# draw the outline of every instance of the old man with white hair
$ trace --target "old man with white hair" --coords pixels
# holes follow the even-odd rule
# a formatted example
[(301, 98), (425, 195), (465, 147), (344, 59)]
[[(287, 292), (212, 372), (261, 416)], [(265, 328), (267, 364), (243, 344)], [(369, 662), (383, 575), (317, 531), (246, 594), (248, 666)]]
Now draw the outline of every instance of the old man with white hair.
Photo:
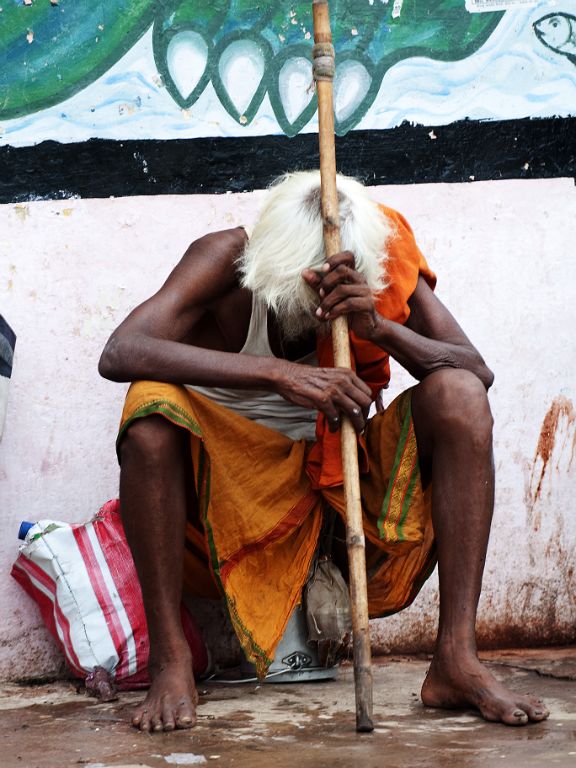
[[(333, 513), (341, 527), (344, 514), (339, 429), (343, 415), (350, 418), (358, 434), (370, 617), (386, 616), (409, 605), (438, 563), (441, 609), (435, 653), (420, 694), (426, 707), (476, 708), (485, 719), (518, 726), (549, 716), (541, 700), (507, 691), (477, 659), (475, 632), (476, 614), (493, 508), (492, 418), (486, 392), (494, 379), (481, 356), (434, 293), (435, 277), (417, 246), (407, 221), (398, 213), (374, 202), (360, 182), (338, 176), (342, 252), (325, 261), (318, 172), (288, 173), (270, 188), (252, 233), (241, 227), (208, 234), (192, 243), (161, 289), (128, 316), (107, 342), (100, 363), (100, 374), (114, 381), (130, 382), (117, 443), (121, 469), (121, 514), (141, 585), (149, 632), (151, 689), (134, 714), (133, 725), (144, 731), (166, 731), (194, 725), (197, 698), (190, 651), (181, 626), (180, 607), (183, 589), (197, 596), (223, 598), (245, 655), (264, 676), (304, 587), (317, 550), (324, 519)], [(348, 317), (354, 370), (333, 367), (329, 322), (342, 315)], [(389, 379), (390, 355), (420, 382), (383, 409), (378, 398)], [(346, 576), (345, 556), (335, 546), (333, 555)]]

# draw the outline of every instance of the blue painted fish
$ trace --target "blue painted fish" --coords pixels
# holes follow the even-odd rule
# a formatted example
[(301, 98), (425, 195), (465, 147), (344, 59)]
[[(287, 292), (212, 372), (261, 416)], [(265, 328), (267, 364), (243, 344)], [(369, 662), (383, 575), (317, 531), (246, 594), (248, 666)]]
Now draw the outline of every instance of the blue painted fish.
[(555, 52), (566, 57), (574, 64), (576, 64), (576, 16), (564, 13), (551, 13), (541, 18), (533, 24), (534, 32), (541, 43)]

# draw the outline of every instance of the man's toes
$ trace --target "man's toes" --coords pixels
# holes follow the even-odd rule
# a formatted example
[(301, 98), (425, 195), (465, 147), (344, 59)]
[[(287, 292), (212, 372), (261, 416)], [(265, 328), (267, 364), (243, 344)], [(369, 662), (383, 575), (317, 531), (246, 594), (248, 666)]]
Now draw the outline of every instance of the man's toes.
[(132, 725), (140, 730), (145, 732), (149, 732), (151, 727), (150, 716), (147, 710), (145, 709), (137, 712), (133, 717), (132, 721)]
[(175, 722), (178, 729), (185, 729), (193, 727), (196, 721), (196, 716), (194, 708), (189, 701), (182, 701), (179, 705), (176, 714)]
[(528, 718), (532, 721), (542, 721), (549, 717), (549, 711), (541, 699), (536, 699), (518, 705), (521, 706), (527, 714)]
[(159, 732), (164, 730), (164, 726), (161, 714), (157, 714), (152, 717), (151, 722), (151, 730), (154, 732)]
[(175, 719), (173, 710), (172, 706), (165, 704), (163, 708), (162, 714), (163, 728), (164, 731), (173, 731), (176, 727)]
[(529, 721), (528, 714), (522, 709), (518, 707), (513, 709), (505, 712), (502, 717), (502, 722), (506, 724), (514, 726), (524, 725)]
[(521, 704), (516, 704), (512, 701), (497, 700), (490, 702), (486, 702), (485, 706), (479, 706), (480, 711), (484, 719), (490, 722), (501, 722), (508, 725), (517, 726), (525, 725), (529, 719), (528, 715)]

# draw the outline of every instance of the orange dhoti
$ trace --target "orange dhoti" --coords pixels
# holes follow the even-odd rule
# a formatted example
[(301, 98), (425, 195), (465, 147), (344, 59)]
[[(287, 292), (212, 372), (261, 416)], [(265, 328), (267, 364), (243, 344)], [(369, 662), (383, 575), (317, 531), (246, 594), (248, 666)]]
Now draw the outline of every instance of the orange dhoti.
[[(324, 508), (328, 505), (345, 515), (345, 505), (342, 487), (314, 489), (307, 473), (307, 458), (311, 443), (296, 440), (247, 419), (182, 386), (148, 381), (133, 383), (127, 395), (117, 444), (133, 420), (156, 414), (187, 430), (199, 509), (188, 520), (184, 575), (185, 590), (200, 596), (224, 597), (234, 629), (247, 657), (262, 675), (273, 660), (276, 647), (302, 592), (318, 542)], [(411, 410), (410, 390), (369, 421), (365, 433), (370, 470), (361, 478), (364, 529), (367, 541), (367, 564), (369, 611), (372, 618), (391, 614), (409, 605), (436, 564), (431, 515), (431, 489), (422, 490)]]

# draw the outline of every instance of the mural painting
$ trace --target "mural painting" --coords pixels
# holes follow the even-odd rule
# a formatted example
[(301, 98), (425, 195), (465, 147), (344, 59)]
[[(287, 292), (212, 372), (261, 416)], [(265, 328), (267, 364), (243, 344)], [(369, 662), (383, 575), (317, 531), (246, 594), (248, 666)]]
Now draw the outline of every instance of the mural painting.
[[(316, 100), (311, 85), (311, 2), (257, 4), (241, 0), (103, 0), (96, 5), (83, 0), (8, 0), (0, 9), (0, 51), (7, 64), (0, 73), (0, 141), (14, 146), (38, 143), (39, 138), (78, 142), (90, 138), (193, 138), (203, 136), (244, 136), (283, 133), (289, 136), (315, 129)], [(384, 129), (409, 121), (425, 125), (447, 124), (462, 119), (490, 120), (576, 114), (576, 0), (537, 3), (516, 0), (500, 3), (465, 0), (333, 0), (331, 6), (337, 61), (335, 100), (337, 132), (343, 134), (355, 128)]]

